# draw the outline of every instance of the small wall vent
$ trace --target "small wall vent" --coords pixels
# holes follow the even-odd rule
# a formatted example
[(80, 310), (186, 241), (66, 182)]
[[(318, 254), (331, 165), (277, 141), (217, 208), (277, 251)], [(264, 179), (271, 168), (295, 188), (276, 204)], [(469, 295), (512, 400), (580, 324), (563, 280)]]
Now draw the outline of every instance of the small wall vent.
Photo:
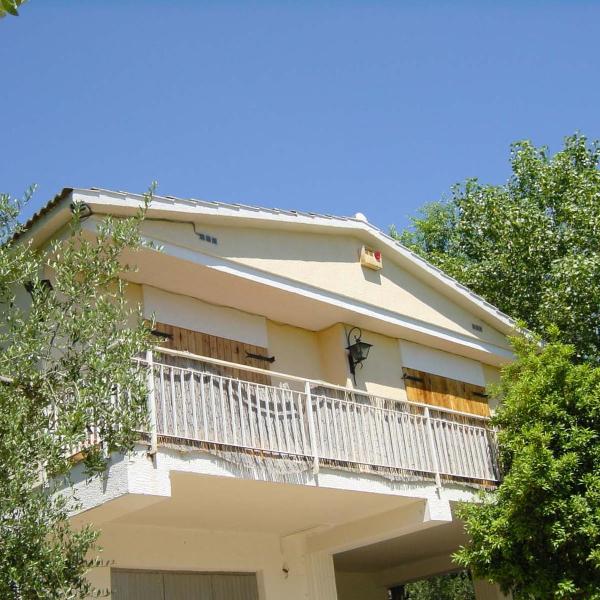
[(199, 238), (202, 241), (216, 245), (218, 244), (218, 240), (217, 238), (206, 233), (196, 232), (196, 234)]
[(473, 323), (472, 324), (472, 329), (478, 332), (482, 332), (483, 331), (483, 327), (480, 325)]

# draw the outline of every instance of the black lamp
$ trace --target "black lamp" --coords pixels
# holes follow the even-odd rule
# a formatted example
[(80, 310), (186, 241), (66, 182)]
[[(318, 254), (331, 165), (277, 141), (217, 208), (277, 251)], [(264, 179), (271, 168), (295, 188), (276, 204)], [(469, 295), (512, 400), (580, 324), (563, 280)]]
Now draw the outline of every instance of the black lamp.
[[(361, 329), (357, 327), (353, 327), (347, 334), (347, 340), (348, 346), (347, 346), (350, 370), (353, 376), (354, 382), (356, 385), (356, 379), (355, 374), (356, 370), (356, 366), (361, 365), (367, 358), (372, 344), (361, 341), (362, 333)], [(351, 343), (350, 339), (353, 332), (357, 332), (354, 335), (354, 343)]]

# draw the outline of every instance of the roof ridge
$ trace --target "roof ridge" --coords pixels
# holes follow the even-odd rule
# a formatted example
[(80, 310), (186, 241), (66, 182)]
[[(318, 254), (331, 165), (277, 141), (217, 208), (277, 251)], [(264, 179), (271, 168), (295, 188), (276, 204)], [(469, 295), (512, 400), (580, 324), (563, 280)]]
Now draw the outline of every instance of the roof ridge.
[[(294, 215), (305, 216), (361, 222), (366, 222), (354, 216), (344, 215), (339, 215), (294, 209), (264, 206), (256, 204), (250, 204), (217, 200), (209, 200), (191, 197), (187, 198), (170, 195), (154, 194), (154, 198), (163, 198), (178, 201), (195, 203), (204, 205), (209, 204), (226, 208), (237, 208)], [(85, 191), (106, 192), (112, 194), (119, 194), (127, 196), (135, 196), (142, 197), (143, 194), (121, 190), (112, 190), (105, 188), (90, 187), (88, 188), (71, 188), (75, 191)]]

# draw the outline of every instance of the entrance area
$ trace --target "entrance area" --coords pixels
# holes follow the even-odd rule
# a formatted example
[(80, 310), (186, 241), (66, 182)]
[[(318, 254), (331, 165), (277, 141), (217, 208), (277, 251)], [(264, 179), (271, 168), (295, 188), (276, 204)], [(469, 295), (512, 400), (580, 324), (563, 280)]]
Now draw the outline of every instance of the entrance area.
[(258, 593), (256, 577), (254, 573), (193, 573), (185, 572), (126, 570), (113, 569), (111, 573), (112, 600), (258, 600)]

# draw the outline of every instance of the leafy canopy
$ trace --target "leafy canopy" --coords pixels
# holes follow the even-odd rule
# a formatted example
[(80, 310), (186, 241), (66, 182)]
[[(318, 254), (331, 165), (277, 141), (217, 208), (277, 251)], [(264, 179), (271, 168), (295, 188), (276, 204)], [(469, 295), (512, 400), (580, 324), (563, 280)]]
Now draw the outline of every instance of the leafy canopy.
[[(77, 502), (69, 477), (73, 462), (69, 457), (80, 451), (89, 476), (102, 472), (109, 452), (131, 449), (145, 420), (145, 371), (133, 359), (152, 345), (151, 335), (137, 310), (127, 305), (123, 274), (132, 269), (124, 258), (144, 245), (139, 232), (146, 210), (142, 208), (134, 218), (98, 220), (96, 235), (86, 234), (84, 207), (75, 206), (72, 220), (55, 241), (38, 250), (28, 242), (18, 222), (22, 207), (31, 194), (30, 190), (23, 200), (0, 194), (0, 401), (0, 598), (39, 599), (83, 598), (92, 592), (84, 574), (98, 561), (94, 558), (97, 533), (89, 527), (74, 531), (67, 518)], [(146, 205), (150, 201), (152, 190), (146, 196)]]
[(495, 420), (499, 428), (499, 444), (505, 477), (497, 491), (487, 496), (482, 504), (463, 504), (459, 512), (464, 521), (472, 542), (457, 553), (458, 562), (480, 576), (491, 579), (507, 590), (513, 589), (517, 598), (537, 599), (600, 598), (600, 427), (600, 366), (574, 363), (574, 348), (558, 342), (548, 343), (541, 352), (536, 340), (515, 339), (514, 344), (519, 360), (504, 369), (500, 390), (504, 402)]
[(493, 422), (499, 427), (499, 447), (504, 479), (496, 491), (485, 494), (482, 503), (464, 505), (460, 511), (471, 542), (456, 555), (459, 564), (525, 599), (600, 598), (600, 197), (599, 144), (577, 135), (566, 138), (564, 147), (554, 155), (525, 141), (514, 144), (511, 153), (512, 176), (505, 186), (484, 185), (473, 179), (454, 187), (450, 199), (425, 206), (409, 231), (394, 234), (407, 246), (551, 342), (541, 347), (539, 339), (514, 339), (517, 361), (504, 369), (498, 393), (503, 402)]
[(484, 185), (473, 179), (454, 187), (450, 199), (426, 205), (410, 230), (394, 234), (404, 244), (511, 316), (525, 322), (529, 328), (542, 333), (551, 325), (559, 326), (561, 340), (575, 346), (578, 358), (600, 360), (600, 205), (600, 145), (596, 142), (589, 144), (583, 135), (575, 135), (566, 139), (562, 150), (551, 156), (545, 147), (537, 148), (527, 141), (514, 143), (511, 153), (512, 176), (506, 185)]
[(0, 0), (0, 19), (8, 14), (15, 16), (19, 16), (18, 8), (27, 0)]
[[(401, 593), (397, 594), (399, 600), (475, 600), (475, 595), (473, 585), (468, 573), (464, 572), (446, 574), (408, 583), (401, 587)], [(396, 594), (392, 594), (393, 599)]]

